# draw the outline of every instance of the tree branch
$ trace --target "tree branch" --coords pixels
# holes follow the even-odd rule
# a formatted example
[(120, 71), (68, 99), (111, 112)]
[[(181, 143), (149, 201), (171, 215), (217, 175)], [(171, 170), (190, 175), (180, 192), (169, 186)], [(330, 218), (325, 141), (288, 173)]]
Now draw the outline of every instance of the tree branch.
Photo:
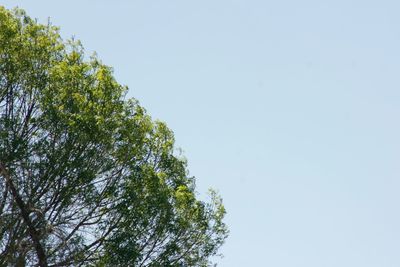
[(34, 244), (34, 245), (38, 259), (38, 265), (41, 267), (46, 267), (48, 266), (47, 262), (47, 258), (43, 247), (40, 242), (40, 234), (35, 228), (32, 222), (29, 217), (29, 212), (24, 202), (18, 192), (4, 164), (0, 162), (0, 174), (4, 177), (14, 199), (16, 203), (19, 208), (24, 221), (28, 227), (28, 231), (31, 238)]

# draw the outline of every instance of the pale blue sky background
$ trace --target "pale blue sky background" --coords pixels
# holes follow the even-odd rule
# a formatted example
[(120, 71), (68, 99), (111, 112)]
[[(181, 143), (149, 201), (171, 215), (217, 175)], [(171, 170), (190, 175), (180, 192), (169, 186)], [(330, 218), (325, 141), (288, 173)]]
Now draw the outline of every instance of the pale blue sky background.
[(400, 1), (320, 1), (201, 0), (135, 1), (6, 1), (2, 3), (8, 7), (19, 6), (44, 23), (49, 16), (55, 25), (60, 26), (63, 37), (77, 36), (89, 52), (96, 51), (103, 62), (114, 67), (118, 81), (129, 86), (131, 95), (139, 99), (153, 117), (166, 121), (175, 132), (177, 145), (185, 151), (191, 173), (197, 177), (198, 191), (204, 195), (208, 187), (217, 188), (222, 195), (228, 212), (227, 219), (231, 234), (222, 250), (225, 258), (218, 260), (219, 266), (316, 267), (400, 267), (400, 51)]

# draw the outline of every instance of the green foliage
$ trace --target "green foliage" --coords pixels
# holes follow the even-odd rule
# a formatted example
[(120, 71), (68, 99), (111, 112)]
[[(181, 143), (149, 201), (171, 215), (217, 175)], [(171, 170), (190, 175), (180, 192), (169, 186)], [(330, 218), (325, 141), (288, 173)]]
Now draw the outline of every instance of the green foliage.
[(135, 99), (125, 99), (127, 88), (118, 84), (113, 77), (111, 68), (104, 65), (95, 57), (85, 60), (83, 48), (79, 42), (71, 41), (64, 42), (60, 37), (57, 28), (51, 25), (42, 25), (31, 19), (21, 10), (8, 11), (0, 6), (0, 266), (208, 266), (227, 236), (227, 229), (223, 221), (225, 211), (220, 198), (214, 191), (210, 192), (211, 202), (204, 202), (196, 199), (194, 178), (189, 177), (185, 160), (175, 155), (173, 134), (164, 123), (152, 121)]

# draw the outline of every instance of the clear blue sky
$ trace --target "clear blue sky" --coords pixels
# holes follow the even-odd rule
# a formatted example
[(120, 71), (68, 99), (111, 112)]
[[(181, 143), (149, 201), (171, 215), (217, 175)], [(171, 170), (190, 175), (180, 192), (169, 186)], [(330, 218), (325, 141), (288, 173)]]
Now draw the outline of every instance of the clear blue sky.
[(96, 51), (104, 63), (113, 66), (118, 81), (129, 86), (129, 95), (137, 98), (153, 117), (165, 121), (175, 132), (177, 145), (183, 149), (188, 160), (191, 174), (197, 177), (198, 191), (203, 195), (208, 187), (217, 188), (223, 197), (228, 212), (227, 220), (231, 233), (221, 252), (226, 256), (218, 261), (219, 266), (324, 267), (400, 267), (400, 46), (400, 1), (305, 0), (301, 1), (210, 0), (194, 1), (183, 0), (101, 1), (6, 1), (2, 3), (7, 7), (19, 6), (44, 23), (49, 16), (54, 24), (60, 26), (63, 37), (77, 36), (89, 53)]

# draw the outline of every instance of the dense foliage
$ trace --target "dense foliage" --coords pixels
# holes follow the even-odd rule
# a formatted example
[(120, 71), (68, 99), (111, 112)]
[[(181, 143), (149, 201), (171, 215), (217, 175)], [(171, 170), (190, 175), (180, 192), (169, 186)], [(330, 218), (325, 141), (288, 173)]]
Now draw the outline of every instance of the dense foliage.
[(127, 89), (116, 82), (109, 67), (105, 66), (95, 56), (85, 60), (82, 46), (76, 41), (63, 41), (60, 37), (57, 28), (51, 25), (42, 25), (31, 19), (21, 10), (9, 11), (0, 6), (0, 266), (207, 266), (227, 236), (227, 230), (223, 220), (225, 211), (220, 198), (212, 191), (210, 202), (199, 201), (195, 193), (194, 179), (188, 176), (185, 160), (175, 154), (173, 134), (164, 123), (152, 121), (135, 99), (125, 99)]

